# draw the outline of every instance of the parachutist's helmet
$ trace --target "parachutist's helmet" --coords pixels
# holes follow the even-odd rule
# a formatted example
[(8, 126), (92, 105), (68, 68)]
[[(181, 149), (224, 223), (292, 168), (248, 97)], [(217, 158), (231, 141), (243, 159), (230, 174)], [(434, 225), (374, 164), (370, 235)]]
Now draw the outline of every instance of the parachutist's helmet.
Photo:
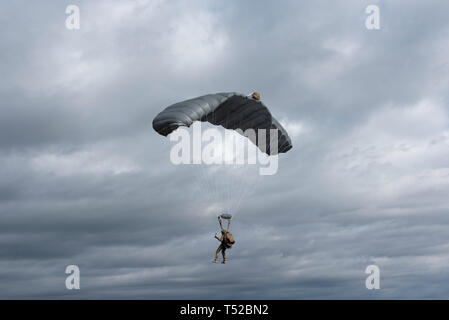
[(252, 98), (258, 101), (260, 101), (260, 94), (256, 92), (253, 92), (251, 96)]

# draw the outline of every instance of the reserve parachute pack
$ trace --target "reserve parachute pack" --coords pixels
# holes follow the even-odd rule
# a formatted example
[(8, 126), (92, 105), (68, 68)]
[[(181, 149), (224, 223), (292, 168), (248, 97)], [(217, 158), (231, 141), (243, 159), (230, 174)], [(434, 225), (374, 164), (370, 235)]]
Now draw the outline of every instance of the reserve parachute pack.
[(226, 234), (226, 239), (225, 243), (227, 248), (231, 248), (233, 245), (234, 243), (235, 245), (235, 240), (232, 234), (233, 233), (231, 233), (227, 231)]

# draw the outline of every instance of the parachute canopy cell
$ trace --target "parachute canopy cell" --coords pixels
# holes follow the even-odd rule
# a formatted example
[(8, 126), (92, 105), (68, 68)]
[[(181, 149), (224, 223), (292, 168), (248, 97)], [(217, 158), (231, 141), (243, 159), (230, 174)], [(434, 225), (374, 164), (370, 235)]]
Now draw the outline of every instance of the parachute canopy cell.
[[(258, 135), (245, 135), (263, 152), (269, 155), (284, 153), (292, 148), (291, 140), (286, 131), (282, 126), (271, 114), (267, 107), (260, 101), (254, 98), (233, 92), (210, 94), (187, 100), (170, 105), (156, 116), (153, 120), (153, 129), (162, 135), (166, 136), (181, 126), (190, 127), (194, 121), (208, 122), (216, 125), (220, 125), (227, 129), (237, 130), (238, 128), (244, 132), (248, 129), (253, 129), (257, 132), (260, 129), (266, 129), (266, 142), (262, 143), (258, 141)], [(270, 129), (277, 129), (277, 150), (270, 150)]]

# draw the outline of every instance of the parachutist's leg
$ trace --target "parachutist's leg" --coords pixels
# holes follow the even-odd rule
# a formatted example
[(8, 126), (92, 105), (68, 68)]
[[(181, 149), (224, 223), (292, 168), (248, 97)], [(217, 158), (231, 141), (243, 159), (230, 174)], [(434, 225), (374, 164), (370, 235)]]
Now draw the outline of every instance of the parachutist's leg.
[(223, 263), (227, 262), (226, 261), (226, 257), (225, 254), (226, 248), (223, 247), (222, 250)]
[(222, 249), (222, 245), (220, 244), (216, 251), (215, 259), (211, 261), (214, 263), (217, 263), (218, 256), (220, 252)]
[(221, 250), (222, 251), (223, 250), (223, 246), (220, 244), (216, 251), (215, 261), (216, 260), (218, 259), (218, 256)]

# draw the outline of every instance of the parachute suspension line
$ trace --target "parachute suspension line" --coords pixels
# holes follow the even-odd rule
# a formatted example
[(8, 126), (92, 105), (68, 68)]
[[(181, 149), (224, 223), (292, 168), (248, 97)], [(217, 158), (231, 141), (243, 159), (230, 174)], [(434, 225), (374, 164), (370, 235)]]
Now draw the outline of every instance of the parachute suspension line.
[[(225, 188), (229, 184), (223, 183), (226, 178), (226, 173), (223, 165), (215, 164), (208, 164), (200, 163), (200, 171), (201, 175), (199, 180), (203, 183), (203, 187), (202, 192), (209, 196), (211, 201), (208, 202), (214, 205), (219, 205), (219, 211), (229, 210), (229, 191)], [(220, 151), (222, 152), (222, 156), (225, 149), (219, 149), (220, 147), (223, 148), (223, 145), (215, 145), (214, 152), (214, 157), (219, 155), (215, 154), (215, 152)], [(216, 122), (217, 116), (216, 118), (215, 109), (212, 113), (213, 122)]]
[[(258, 183), (261, 178), (257, 173), (258, 172), (247, 172), (249, 173), (245, 176), (248, 178), (247, 181), (242, 184), (237, 200), (234, 204), (233, 211), (234, 215), (238, 213), (243, 199), (246, 199), (247, 195), (249, 195), (251, 191), (253, 191), (258, 184)], [(250, 166), (249, 170), (257, 171), (257, 167), (251, 168)], [(254, 175), (256, 175), (255, 179)]]
[[(210, 203), (220, 206), (217, 209), (236, 215), (239, 211), (242, 203), (255, 189), (259, 184), (262, 177), (257, 172), (259, 165), (249, 163), (249, 146), (252, 142), (248, 139), (244, 140), (245, 144), (243, 150), (246, 154), (243, 155), (245, 162), (239, 165), (237, 162), (240, 150), (235, 143), (228, 145), (227, 142), (237, 142), (234, 140), (226, 140), (226, 133), (220, 149), (218, 145), (216, 151), (222, 151), (221, 155), (217, 154), (217, 156), (222, 156), (224, 161), (229, 160), (232, 162), (221, 165), (214, 164), (212, 165), (201, 164), (201, 179), (203, 182), (202, 193), (205, 193), (210, 199)], [(271, 135), (271, 131), (266, 133), (269, 134), (269, 148), (276, 138)], [(226, 119), (222, 130), (227, 131), (226, 127), (230, 124), (229, 119)], [(242, 129), (241, 122), (243, 121), (240, 119), (236, 128)], [(233, 148), (231, 154), (227, 154), (231, 146)], [(215, 111), (213, 113), (214, 120), (216, 118)], [(233, 136), (233, 131), (228, 133)]]
[[(232, 207), (235, 200), (235, 192), (238, 186), (236, 178), (236, 168), (238, 165), (236, 161), (237, 157), (236, 139), (236, 135), (235, 131), (226, 132), (231, 140), (227, 143), (231, 143), (225, 151), (232, 150), (231, 155), (233, 159), (230, 159), (231, 163), (227, 164), (229, 168), (228, 178), (229, 180), (227, 184), (228, 192), (228, 213), (231, 213)], [(226, 122), (226, 127), (230, 127), (228, 122), (229, 118), (227, 118)], [(225, 130), (230, 130), (229, 128)]]
[[(237, 195), (236, 193), (237, 200), (232, 203), (232, 205), (231, 209), (230, 209), (235, 216), (236, 212), (236, 203), (238, 203), (240, 197), (243, 193), (246, 188), (245, 187), (246, 182), (245, 180), (247, 172), (241, 172), (241, 174), (238, 173), (240, 172), (235, 172), (235, 174), (233, 174), (234, 183), (234, 187), (237, 191)], [(238, 150), (237, 149), (237, 144), (235, 150), (236, 160), (236, 171), (238, 171), (240, 165), (237, 163), (237, 159), (238, 155), (237, 154)], [(243, 130), (242, 126), (241, 125), (242, 120), (241, 118), (238, 122), (238, 129)], [(243, 166), (243, 171), (247, 171), (245, 169), (245, 161), (244, 162), (241, 166), (240, 168), (241, 170)], [(244, 159), (248, 160), (248, 157), (243, 156)], [(237, 179), (239, 180), (239, 184), (237, 186)], [(243, 151), (244, 153), (245, 151), (245, 147)], [(247, 147), (246, 150), (248, 149)]]
[[(221, 149), (222, 154), (220, 155), (225, 159), (221, 159), (225, 161), (223, 163), (226, 169), (227, 164), (228, 165), (230, 164), (226, 163), (227, 159), (226, 156), (227, 149), (227, 145), (228, 141), (226, 141), (226, 136), (227, 132), (226, 131), (228, 126), (228, 122), (229, 118), (228, 117), (225, 119), (224, 134), (224, 141), (222, 141), (222, 151)], [(229, 206), (231, 197), (230, 195), (229, 184), (228, 182), (227, 184), (225, 180), (226, 196), (227, 196), (225, 203), (226, 201), (226, 210), (228, 214), (230, 209)], [(223, 177), (223, 179), (227, 179), (229, 177)]]
[[(237, 159), (237, 150), (236, 146), (237, 142), (234, 135), (233, 134), (232, 141), (232, 154), (233, 160), (232, 158), (233, 163), (230, 165), (233, 167), (230, 167), (228, 188), (232, 188), (234, 192), (239, 189), (240, 185), (237, 183), (236, 176), (238, 173), (238, 165), (236, 161)], [(232, 200), (230, 199), (228, 212), (234, 214), (233, 209), (233, 204), (235, 200), (235, 194)]]
[(201, 186), (200, 192), (208, 197), (209, 199), (208, 203), (214, 202), (215, 200), (215, 192), (210, 183), (207, 177), (207, 169), (204, 168), (204, 164), (199, 163), (199, 169), (198, 167), (199, 172), (199, 176), (198, 180)]
[[(221, 204), (221, 210), (227, 210), (228, 203), (227, 205), (226, 191), (223, 187), (223, 183), (225, 178), (225, 171), (223, 167), (223, 163), (219, 164), (214, 164), (215, 168), (216, 174), (209, 176), (213, 182), (214, 185), (219, 196), (219, 200)], [(224, 140), (223, 142), (222, 140), (221, 145), (215, 145), (214, 151), (214, 157), (220, 156), (223, 157), (223, 154), (225, 150), (224, 147)], [(214, 119), (214, 123), (217, 123), (215, 110), (213, 111)], [(219, 155), (215, 154), (217, 151), (221, 151), (221, 155)], [(215, 176), (215, 179), (212, 178)]]
[[(244, 140), (243, 157), (246, 161), (242, 164), (238, 164), (236, 159), (236, 165), (235, 163), (236, 172), (232, 175), (234, 180), (234, 187), (237, 192), (234, 200), (231, 205), (231, 209), (234, 216), (238, 211), (242, 200), (246, 195), (252, 184), (253, 173), (252, 171), (256, 165), (251, 165), (249, 162), (250, 153), (249, 155), (249, 146), (251, 142), (248, 140)], [(242, 119), (240, 119), (238, 125), (238, 129), (241, 129), (243, 131), (241, 124)], [(237, 147), (236, 150), (236, 157), (238, 156), (237, 153)]]
[(221, 182), (225, 184), (222, 187), (224, 206), (225, 204), (225, 209), (228, 213), (229, 211), (230, 193), (228, 181), (225, 179), (229, 179), (226, 175), (227, 168), (226, 157), (227, 156), (226, 151), (227, 144), (226, 137), (226, 132), (228, 125), (228, 118), (225, 119), (225, 124), (223, 127), (223, 131), (224, 135), (223, 136), (224, 140), (221, 143), (220, 149), (219, 150), (221, 153), (222, 167), (219, 169), (222, 169), (223, 173), (221, 178)]
[[(234, 216), (239, 211), (241, 203), (246, 196), (250, 194), (250, 191), (252, 191), (258, 186), (260, 181), (262, 180), (262, 176), (260, 174), (256, 174), (256, 178), (252, 182), (251, 179), (248, 183), (252, 185), (245, 185), (239, 194), (239, 197), (237, 202), (234, 207), (233, 210)], [(273, 143), (277, 138), (276, 136), (272, 136), (270, 131), (266, 133), (269, 134), (269, 140), (270, 154), (271, 152), (271, 147)], [(249, 139), (246, 143), (250, 143)], [(255, 170), (257, 170), (257, 166), (255, 166)], [(250, 175), (249, 171), (248, 173), (248, 177)]]
[(218, 184), (217, 179), (211, 179), (215, 174), (216, 168), (212, 165), (208, 165), (201, 162), (197, 166), (199, 174), (198, 173), (197, 180), (198, 184), (200, 187), (200, 194), (205, 195), (206, 199), (204, 199), (207, 204), (212, 204), (214, 210), (216, 210), (215, 206), (219, 206), (218, 210), (222, 211), (223, 209), (222, 196), (220, 192), (220, 188)]
[[(203, 164), (199, 164), (197, 169), (198, 171), (198, 175), (196, 180), (199, 187), (199, 194), (208, 198), (203, 200), (208, 202), (206, 203), (210, 203), (215, 200), (214, 199), (213, 191), (209, 184), (208, 179), (207, 181), (206, 176), (205, 169), (203, 168)], [(207, 191), (205, 193), (204, 189), (205, 190)]]
[[(234, 192), (236, 190), (237, 186), (235, 178), (235, 170), (237, 165), (238, 164), (233, 162), (237, 159), (236, 158), (235, 146), (236, 142), (235, 137), (233, 133), (226, 132), (226, 134), (230, 136), (230, 140), (226, 142), (231, 144), (224, 150), (226, 151), (231, 150), (228, 148), (232, 148), (232, 151), (230, 156), (232, 156), (231, 163), (225, 165), (229, 166), (229, 171), (227, 176), (226, 179), (228, 179), (226, 185), (227, 190), (228, 194), (228, 199), (227, 203), (228, 205), (227, 209), (227, 213), (233, 214), (232, 210), (232, 206), (234, 199), (234, 195), (232, 194), (231, 196), (231, 187)], [(229, 118), (228, 119), (227, 117), (225, 126), (227, 129), (229, 123), (228, 122)]]

